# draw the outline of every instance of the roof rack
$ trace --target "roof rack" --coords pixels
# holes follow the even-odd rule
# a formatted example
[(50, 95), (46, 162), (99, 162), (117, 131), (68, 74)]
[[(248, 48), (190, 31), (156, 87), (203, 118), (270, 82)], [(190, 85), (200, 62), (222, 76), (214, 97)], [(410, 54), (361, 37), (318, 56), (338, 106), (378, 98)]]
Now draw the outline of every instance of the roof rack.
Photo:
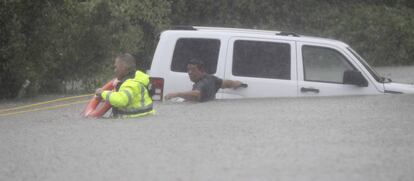
[(205, 27), (201, 26), (183, 25), (177, 25), (171, 27), (170, 30), (201, 30), (220, 31), (224, 31), (243, 32), (257, 33), (264, 34), (272, 34), (282, 36), (288, 36), (299, 37), (300, 35), (296, 33), (292, 32), (282, 31), (260, 30), (254, 29), (232, 28), (216, 27)]
[(194, 26), (189, 25), (175, 25), (173, 26), (169, 29), (174, 30), (198, 30), (193, 27)]
[(287, 36), (299, 37), (300, 36), (296, 33), (292, 32), (280, 31), (282, 32), (276, 33), (276, 35)]
[(279, 31), (265, 30), (255, 29), (237, 28), (218, 27), (210, 27), (198, 26), (194, 26), (195, 29), (199, 30), (216, 31), (229, 31), (234, 32), (251, 33), (266, 34), (271, 35), (269, 34), (274, 34), (279, 33)]

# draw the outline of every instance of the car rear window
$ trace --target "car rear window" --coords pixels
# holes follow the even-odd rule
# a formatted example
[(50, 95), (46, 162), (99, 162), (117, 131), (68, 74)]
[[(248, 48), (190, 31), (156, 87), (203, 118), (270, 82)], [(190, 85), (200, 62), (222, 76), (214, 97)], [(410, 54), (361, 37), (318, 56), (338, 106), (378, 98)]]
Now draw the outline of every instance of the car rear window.
[(203, 61), (205, 65), (205, 69), (207, 73), (212, 74), (216, 72), (219, 53), (220, 45), (220, 40), (216, 39), (210, 39), (188, 38), (182, 38), (178, 40), (175, 47), (171, 66), (171, 70), (175, 72), (187, 72), (186, 68), (189, 61), (194, 58)]

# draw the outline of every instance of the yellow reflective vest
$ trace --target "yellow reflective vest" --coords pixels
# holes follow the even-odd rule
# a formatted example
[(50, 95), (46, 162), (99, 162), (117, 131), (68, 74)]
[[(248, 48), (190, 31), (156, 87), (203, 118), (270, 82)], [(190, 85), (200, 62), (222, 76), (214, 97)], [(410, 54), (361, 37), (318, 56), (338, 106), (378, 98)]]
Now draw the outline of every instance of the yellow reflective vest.
[(133, 72), (127, 76), (122, 80), (118, 84), (116, 91), (103, 91), (101, 95), (103, 100), (108, 102), (112, 106), (114, 117), (123, 118), (132, 118), (139, 117), (147, 115), (154, 114), (153, 103), (147, 89), (149, 82), (149, 76), (141, 71), (136, 71), (134, 76)]

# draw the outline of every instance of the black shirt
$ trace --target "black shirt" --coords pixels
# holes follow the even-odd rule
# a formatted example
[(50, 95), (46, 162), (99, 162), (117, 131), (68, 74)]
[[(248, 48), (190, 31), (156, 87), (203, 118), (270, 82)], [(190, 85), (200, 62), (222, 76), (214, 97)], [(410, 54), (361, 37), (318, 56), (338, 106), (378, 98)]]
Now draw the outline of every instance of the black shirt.
[(217, 77), (212, 75), (206, 74), (206, 75), (193, 85), (193, 89), (191, 90), (196, 90), (200, 91), (200, 102), (203, 102), (215, 99), (215, 96), (218, 90), (221, 88), (223, 80)]

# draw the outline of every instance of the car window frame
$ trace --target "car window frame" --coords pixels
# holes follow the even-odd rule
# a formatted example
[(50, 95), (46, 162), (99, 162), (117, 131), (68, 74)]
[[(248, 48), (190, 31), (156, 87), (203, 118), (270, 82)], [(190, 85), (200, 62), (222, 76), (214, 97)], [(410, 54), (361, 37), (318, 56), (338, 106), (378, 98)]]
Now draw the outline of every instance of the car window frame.
[[(278, 41), (263, 39), (237, 38), (232, 41), (232, 59), (229, 61), (233, 62), (231, 64), (231, 75), (237, 77), (251, 78), (260, 79), (269, 79), (273, 80), (290, 81), (294, 80), (295, 77), (292, 76), (292, 61), (294, 61), (292, 58), (292, 51), (295, 47), (289, 42), (282, 41)], [(288, 45), (289, 47), (289, 52), (288, 50), (289, 58), (289, 77), (288, 79), (269, 77), (249, 76), (245, 75), (238, 75), (234, 74), (234, 70), (235, 60), (234, 62), (235, 56), (235, 46), (238, 41), (242, 41), (259, 42), (268, 43), (281, 44)]]
[[(206, 37), (208, 38), (202, 37), (180, 37), (175, 41), (174, 46), (172, 53), (170, 66), (169, 67), (169, 71), (179, 73), (187, 73), (187, 69), (184, 70), (186, 71), (181, 71), (173, 70), (174, 58), (176, 51), (177, 45), (180, 40), (187, 39), (207, 40), (213, 40), (218, 41), (219, 44), (217, 48), (218, 53), (217, 54), (217, 58), (216, 62), (215, 71), (213, 72), (207, 72), (210, 74), (216, 74), (218, 69), (219, 69), (220, 55), (222, 46), (222, 42), (220, 38), (214, 38)], [(205, 60), (201, 60), (204, 61), (205, 63)], [(205, 66), (206, 68), (206, 65)]]
[(353, 70), (359, 71), (359, 70), (345, 54), (338, 50), (332, 47), (322, 46), (311, 44), (302, 44), (300, 48), (301, 53), (302, 69), (303, 77), (303, 81), (310, 82), (326, 83), (333, 84), (344, 85), (348, 85), (341, 82), (326, 81), (318, 80), (307, 80), (306, 77), (306, 70), (304, 60), (303, 48), (306, 47), (314, 47), (319, 48), (332, 50), (334, 51), (343, 57), (348, 64), (353, 68)]

